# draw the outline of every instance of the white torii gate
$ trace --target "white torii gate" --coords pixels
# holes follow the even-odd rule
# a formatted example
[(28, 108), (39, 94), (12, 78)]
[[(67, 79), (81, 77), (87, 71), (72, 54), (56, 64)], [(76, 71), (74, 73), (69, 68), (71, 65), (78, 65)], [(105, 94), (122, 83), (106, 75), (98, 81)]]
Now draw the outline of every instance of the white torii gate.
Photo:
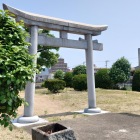
[[(31, 43), (31, 45), (29, 49), (29, 53), (35, 55), (33, 54), (37, 54), (37, 48), (38, 44), (46, 46), (61, 47), (70, 48), (81, 49), (85, 49), (86, 60), (87, 72), (87, 77), (88, 97), (88, 107), (83, 111), (86, 113), (97, 113), (101, 112), (101, 109), (96, 107), (96, 103), (95, 82), (94, 76), (93, 57), (93, 50), (97, 50), (101, 51), (103, 49), (103, 45), (96, 40), (92, 41), (92, 36), (96, 36), (101, 34), (102, 31), (106, 30), (108, 26), (104, 25), (100, 26), (89, 25), (76, 22), (59, 19), (46, 16), (45, 16), (34, 14), (16, 9), (4, 4), (3, 5), (4, 10), (8, 10), (15, 15), (16, 21), (18, 21), (23, 20), (25, 24), (26, 25), (30, 27), (30, 31), (31, 37), (29, 40)], [(29, 104), (29, 106), (25, 106), (24, 109), (24, 114), (22, 118), (21, 116), (18, 120), (19, 123), (27, 123), (36, 122), (39, 120), (38, 116), (34, 116), (34, 104), (35, 84), (35, 78), (36, 74), (34, 74), (34, 82), (30, 82), (26, 85), (25, 94), (25, 99)], [(40, 28), (50, 30), (59, 31), (60, 33), (60, 38), (52, 38), (48, 37), (43, 34), (38, 35), (38, 28)], [(68, 39), (67, 34), (70, 33), (78, 34), (86, 36), (85, 37), (85, 39), (73, 40)], [(36, 66), (36, 57), (33, 62)]]

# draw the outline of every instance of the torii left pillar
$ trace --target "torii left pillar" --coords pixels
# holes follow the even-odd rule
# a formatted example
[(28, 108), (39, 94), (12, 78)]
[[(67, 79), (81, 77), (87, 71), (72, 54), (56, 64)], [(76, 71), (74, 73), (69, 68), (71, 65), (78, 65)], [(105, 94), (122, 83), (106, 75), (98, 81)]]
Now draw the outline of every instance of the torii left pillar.
[[(24, 115), (22, 117), (18, 118), (18, 122), (21, 123), (33, 123), (39, 121), (39, 117), (38, 116), (34, 116), (34, 102), (35, 86), (35, 81), (36, 73), (34, 73), (33, 82), (28, 82), (25, 89), (25, 101), (28, 102), (29, 105), (28, 106), (24, 106)], [(30, 39), (31, 45), (29, 49), (29, 53), (32, 55), (35, 55), (37, 54), (38, 38), (38, 26), (32, 26), (30, 27), (31, 41)], [(35, 57), (33, 61), (33, 63), (36, 67), (37, 60), (36, 55)]]

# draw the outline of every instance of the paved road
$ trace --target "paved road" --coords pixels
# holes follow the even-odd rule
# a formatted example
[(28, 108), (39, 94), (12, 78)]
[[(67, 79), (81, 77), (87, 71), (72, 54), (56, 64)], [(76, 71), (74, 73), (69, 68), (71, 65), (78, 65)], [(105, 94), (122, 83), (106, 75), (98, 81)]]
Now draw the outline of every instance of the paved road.
[[(112, 113), (106, 113), (108, 114), (103, 114), (91, 116), (69, 120), (68, 120), (57, 122), (67, 127), (71, 127), (73, 129), (77, 140), (140, 140), (140, 115), (127, 114), (123, 113), (122, 114)], [(31, 133), (31, 128), (34, 126), (27, 126), (29, 127), (25, 127), (25, 130), (30, 133)]]
[(139, 115), (125, 114), (107, 113), (108, 114), (104, 114), (86, 117), (83, 118), (70, 120), (58, 122), (68, 127), (71, 127), (74, 131), (77, 140), (140, 140), (140, 117)]

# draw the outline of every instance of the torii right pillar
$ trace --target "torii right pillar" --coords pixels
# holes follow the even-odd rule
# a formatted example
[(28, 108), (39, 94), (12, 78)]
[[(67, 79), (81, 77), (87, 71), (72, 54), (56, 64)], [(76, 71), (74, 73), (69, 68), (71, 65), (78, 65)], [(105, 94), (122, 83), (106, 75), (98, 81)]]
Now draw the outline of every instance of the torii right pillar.
[(96, 99), (95, 84), (94, 70), (93, 55), (93, 45), (92, 36), (91, 34), (87, 34), (86, 36), (85, 34), (85, 40), (87, 40), (87, 49), (85, 51), (86, 55), (86, 59), (87, 75), (87, 79), (88, 95), (88, 108), (85, 108), (84, 111), (86, 113), (100, 113), (101, 111), (101, 109), (96, 107)]

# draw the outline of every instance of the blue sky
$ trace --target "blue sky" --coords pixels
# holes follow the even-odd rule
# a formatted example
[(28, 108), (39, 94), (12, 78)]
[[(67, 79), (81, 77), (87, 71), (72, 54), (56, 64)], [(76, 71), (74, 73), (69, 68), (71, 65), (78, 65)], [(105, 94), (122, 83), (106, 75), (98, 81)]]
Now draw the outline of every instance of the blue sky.
[[(39, 14), (60, 18), (79, 22), (96, 25), (108, 25), (108, 30), (104, 31), (100, 36), (93, 37), (93, 39), (98, 39), (98, 42), (103, 43), (104, 47), (103, 51), (94, 51), (94, 63), (98, 67), (105, 67), (105, 61), (108, 60), (108, 68), (119, 58), (123, 56), (128, 59), (132, 66), (133, 67), (138, 65), (138, 48), (140, 48), (140, 0), (83, 0), (39, 0), (31, 1), (33, 0), (28, 1), (24, 0), (1, 0), (0, 5), (0, 9), (2, 9), (2, 2), (16, 8), (26, 11)], [(85, 50), (67, 49), (61, 48), (59, 52), (60, 56), (64, 58), (70, 68), (74, 67), (85, 62)], [(69, 35), (70, 38), (75, 39), (80, 38), (76, 35)], [(57, 36), (59, 34), (53, 33)]]

